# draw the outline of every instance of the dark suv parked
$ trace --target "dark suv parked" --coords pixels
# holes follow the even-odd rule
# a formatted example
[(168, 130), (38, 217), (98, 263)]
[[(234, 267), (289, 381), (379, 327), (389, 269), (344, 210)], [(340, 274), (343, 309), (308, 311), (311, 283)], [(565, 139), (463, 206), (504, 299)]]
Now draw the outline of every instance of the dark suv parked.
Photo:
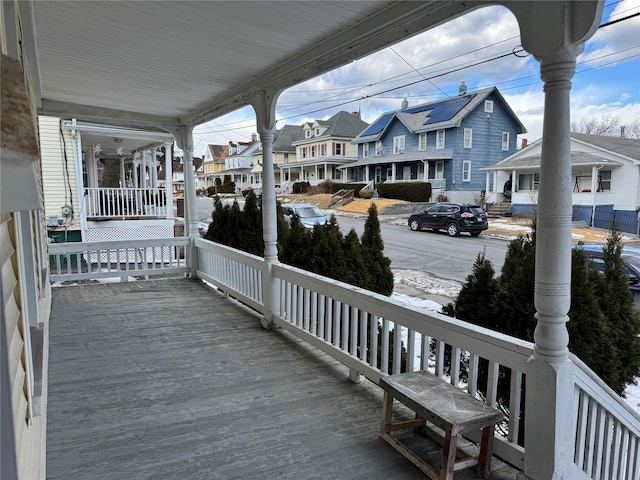
[[(637, 307), (640, 308), (640, 247), (628, 246), (624, 245), (621, 256), (624, 263), (624, 275), (628, 278), (630, 290), (634, 296), (634, 300)], [(573, 248), (580, 248), (585, 252), (588, 261), (591, 266), (595, 267), (598, 271), (603, 272), (605, 267), (603, 256), (603, 245), (599, 244), (578, 244)]]
[(408, 220), (408, 224), (412, 231), (418, 231), (424, 229), (430, 229), (434, 231), (445, 230), (452, 237), (457, 236), (462, 232), (468, 232), (473, 236), (477, 236), (483, 231), (488, 229), (488, 222), (486, 214), (480, 206), (466, 204), (448, 203), (438, 203), (425, 210), (412, 213)]

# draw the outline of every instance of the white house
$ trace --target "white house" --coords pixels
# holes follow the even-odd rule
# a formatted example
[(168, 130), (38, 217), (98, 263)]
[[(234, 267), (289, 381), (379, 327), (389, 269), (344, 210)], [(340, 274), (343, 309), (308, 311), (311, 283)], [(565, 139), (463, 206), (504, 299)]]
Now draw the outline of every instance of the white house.
[(45, 215), (50, 241), (57, 243), (72, 241), (100, 241), (157, 237), (173, 237), (173, 203), (171, 182), (161, 187), (158, 180), (158, 171), (166, 152), (172, 152), (173, 136), (167, 132), (152, 128), (144, 130), (49, 116), (38, 116), (40, 137)]
[[(621, 231), (639, 235), (640, 221), (640, 140), (607, 136), (571, 133), (571, 172), (573, 184), (573, 221), (582, 221), (591, 226), (610, 229), (615, 223)], [(541, 141), (538, 140), (498, 163), (483, 169), (487, 174), (487, 185), (494, 185), (493, 198), (501, 198), (512, 202), (511, 213), (532, 215), (537, 206), (540, 179)]]

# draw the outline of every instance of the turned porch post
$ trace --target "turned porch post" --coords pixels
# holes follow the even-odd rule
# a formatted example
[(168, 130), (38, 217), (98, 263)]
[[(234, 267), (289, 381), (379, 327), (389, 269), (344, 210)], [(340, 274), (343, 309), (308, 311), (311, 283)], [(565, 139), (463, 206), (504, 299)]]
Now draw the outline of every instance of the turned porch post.
[(260, 91), (252, 103), (256, 113), (257, 125), (263, 151), (262, 200), (263, 235), (265, 246), (264, 255), (265, 267), (263, 274), (263, 291), (264, 309), (261, 323), (264, 328), (270, 328), (273, 324), (273, 315), (280, 315), (279, 306), (280, 289), (278, 281), (273, 276), (273, 266), (279, 264), (277, 246), (277, 219), (275, 185), (275, 177), (273, 165), (273, 142), (275, 134), (275, 109), (278, 93), (274, 92)]
[[(565, 0), (553, 2), (506, 2), (503, 4), (514, 13), (520, 25), (522, 44), (540, 63), (540, 73), (544, 84), (545, 102), (536, 233), (535, 302), (537, 324), (534, 334), (534, 353), (528, 363), (526, 384), (525, 455), (525, 475), (531, 479), (571, 479), (574, 466), (574, 381), (573, 365), (568, 358), (568, 332), (566, 326), (570, 306), (572, 191), (570, 151), (570, 98), (571, 80), (575, 72), (576, 58), (582, 52), (585, 41), (595, 32), (602, 13), (602, 0), (589, 0), (578, 2)], [(517, 184), (515, 175), (512, 180), (514, 192)]]
[(197, 216), (197, 202), (195, 184), (195, 174), (193, 160), (193, 126), (182, 125), (177, 130), (177, 134), (176, 138), (178, 146), (183, 152), (184, 193), (185, 207), (185, 234), (190, 240), (188, 253), (189, 276), (195, 279), (198, 265), (197, 250), (193, 241), (199, 236)]
[(172, 146), (173, 142), (164, 142), (165, 158), (165, 166), (164, 170), (165, 174), (165, 185), (166, 205), (167, 209), (166, 212), (167, 218), (173, 217), (173, 197), (172, 174), (173, 176), (172, 167)]

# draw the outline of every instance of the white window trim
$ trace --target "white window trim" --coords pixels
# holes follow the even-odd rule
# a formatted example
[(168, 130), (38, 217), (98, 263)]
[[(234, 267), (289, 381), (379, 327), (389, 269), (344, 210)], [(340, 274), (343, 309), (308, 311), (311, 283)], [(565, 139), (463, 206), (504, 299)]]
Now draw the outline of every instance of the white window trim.
[(494, 109), (494, 104), (493, 100), (485, 100), (484, 105), (484, 109), (485, 113), (493, 113)]
[(509, 150), (509, 146), (510, 136), (509, 132), (502, 132), (502, 151), (507, 151)]
[(469, 160), (465, 160), (463, 161), (462, 170), (462, 182), (470, 182), (471, 180), (471, 161)]
[(436, 149), (444, 149), (445, 147), (445, 143), (446, 137), (445, 130), (437, 130), (436, 133)]
[(427, 147), (427, 134), (428, 133), (424, 132), (419, 134), (418, 145), (418, 150), (421, 151), (426, 151)]
[(393, 138), (393, 154), (395, 155), (399, 154), (403, 154), (405, 150), (405, 137), (406, 136), (402, 135), (401, 136), (397, 136)]
[(367, 143), (363, 143), (363, 158), (368, 158), (369, 156), (369, 144)]
[(472, 128), (464, 128), (464, 133), (463, 148), (467, 148), (468, 149), (472, 148), (472, 144), (473, 130)]
[(378, 157), (382, 157), (383, 147), (382, 141), (378, 140), (375, 145), (375, 156)]

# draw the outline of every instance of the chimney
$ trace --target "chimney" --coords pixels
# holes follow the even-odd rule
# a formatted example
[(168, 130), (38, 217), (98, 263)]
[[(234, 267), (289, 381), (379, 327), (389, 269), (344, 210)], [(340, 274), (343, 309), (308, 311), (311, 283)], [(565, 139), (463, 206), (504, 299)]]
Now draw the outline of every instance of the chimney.
[(408, 100), (405, 96), (402, 101), (401, 108), (403, 110), (408, 108)]
[(251, 136), (251, 141), (255, 143), (256, 141), (257, 143), (257, 133), (252, 133)]
[(352, 112), (352, 115), (356, 118), (360, 119), (360, 111), (354, 111), (356, 112)]
[(525, 138), (523, 138), (521, 142), (521, 148), (525, 148), (528, 144), (528, 140)]
[(625, 138), (625, 126), (621, 126), (620, 129), (620, 134), (621, 138)]
[(463, 81), (462, 81), (459, 87), (459, 94), (460, 96), (468, 94), (467, 93), (467, 87), (465, 82)]

